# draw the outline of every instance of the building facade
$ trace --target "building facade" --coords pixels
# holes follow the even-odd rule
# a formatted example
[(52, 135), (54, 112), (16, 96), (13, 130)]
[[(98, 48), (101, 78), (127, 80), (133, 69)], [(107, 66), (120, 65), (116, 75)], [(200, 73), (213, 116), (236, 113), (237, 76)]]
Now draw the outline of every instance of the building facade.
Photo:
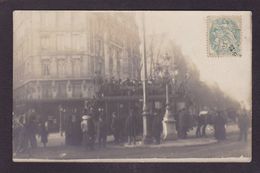
[(81, 100), (93, 98), (99, 87), (95, 81), (99, 77), (106, 79), (114, 78), (117, 79), (140, 79), (140, 52), (139, 48), (140, 44), (138, 29), (135, 18), (135, 14), (124, 12), (94, 12), (72, 11), (14, 11), (13, 46), (13, 91), (14, 105), (27, 102), (38, 103), (52, 103), (59, 104), (63, 101), (76, 100)]

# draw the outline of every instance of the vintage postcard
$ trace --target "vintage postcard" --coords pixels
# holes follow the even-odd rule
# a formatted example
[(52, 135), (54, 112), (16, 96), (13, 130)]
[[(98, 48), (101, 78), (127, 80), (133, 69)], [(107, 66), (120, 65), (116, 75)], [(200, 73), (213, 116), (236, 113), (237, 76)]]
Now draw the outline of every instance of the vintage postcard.
[(18, 162), (250, 162), (252, 158), (252, 21), (251, 11), (60, 11), (27, 11), (18, 10), (13, 12), (13, 150), (13, 161)]

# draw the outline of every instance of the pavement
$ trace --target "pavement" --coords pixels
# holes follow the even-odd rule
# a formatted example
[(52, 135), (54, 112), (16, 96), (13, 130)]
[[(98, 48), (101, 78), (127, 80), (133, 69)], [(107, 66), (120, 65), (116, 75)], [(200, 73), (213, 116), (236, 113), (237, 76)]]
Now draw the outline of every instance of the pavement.
[(181, 147), (194, 146), (203, 145), (207, 145), (215, 143), (219, 142), (218, 141), (214, 139), (208, 138), (191, 138), (189, 139), (181, 139), (170, 141), (163, 141), (161, 144), (157, 144), (145, 145), (140, 142), (139, 142), (135, 145), (130, 145), (126, 144), (122, 146), (113, 146), (114, 148), (125, 147), (132, 148), (143, 147), (156, 148), (173, 147)]

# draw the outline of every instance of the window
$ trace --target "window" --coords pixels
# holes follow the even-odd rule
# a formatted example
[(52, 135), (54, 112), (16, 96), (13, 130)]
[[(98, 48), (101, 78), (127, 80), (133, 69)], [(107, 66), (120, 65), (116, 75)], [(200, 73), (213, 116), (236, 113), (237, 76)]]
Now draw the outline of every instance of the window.
[(40, 37), (41, 41), (40, 39), (41, 43), (41, 48), (42, 50), (46, 50), (50, 48), (50, 35), (46, 34), (41, 35), (41, 39)]
[(72, 26), (73, 30), (81, 30), (85, 28), (85, 21), (86, 23), (85, 18), (85, 12), (72, 11), (71, 14), (72, 22)]
[(112, 75), (113, 73), (113, 59), (112, 54), (112, 50), (110, 47), (110, 51), (109, 62), (109, 74)]
[(102, 40), (98, 39), (96, 42), (96, 55), (101, 56), (102, 56), (102, 52), (103, 54), (102, 49)]
[(66, 98), (66, 82), (64, 81), (59, 81), (57, 82), (58, 90), (57, 96), (60, 98)]
[(120, 61), (120, 56), (118, 55), (120, 55), (119, 51), (116, 51), (116, 59), (117, 63), (116, 61), (117, 66), (116, 64), (117, 68), (116, 71), (117, 69), (117, 74), (120, 75), (120, 64), (121, 66)]
[(56, 27), (55, 26), (56, 15), (55, 12), (51, 12), (49, 11), (47, 12), (41, 12), (41, 22), (42, 28), (47, 29)]
[(57, 14), (57, 28), (59, 29), (66, 30), (70, 29), (71, 25), (71, 16), (70, 12), (58, 11), (60, 12), (56, 12)]
[(50, 82), (43, 82), (42, 85), (42, 97), (46, 99), (47, 98), (51, 98), (52, 97), (51, 84)]
[(70, 46), (71, 38), (70, 33), (58, 33), (57, 36), (57, 50), (60, 51), (70, 50)]
[(42, 63), (42, 75), (45, 76), (49, 76), (50, 74), (50, 62), (48, 60), (44, 60)]
[(81, 68), (81, 66), (80, 59), (73, 59), (72, 62), (72, 75), (75, 76), (80, 76)]
[(26, 65), (27, 74), (28, 72), (30, 74), (32, 71), (32, 67), (29, 60), (28, 62), (27, 60)]
[(90, 68), (90, 73), (93, 74), (94, 74), (94, 70), (95, 66), (94, 68), (95, 64), (95, 60), (94, 62), (95, 59), (94, 58), (96, 57), (90, 56), (89, 60), (90, 62), (90, 66), (89, 70)]
[(72, 96), (77, 98), (81, 97), (81, 83), (79, 82), (73, 82), (72, 87)]
[(57, 68), (58, 76), (65, 76), (66, 72), (66, 64), (65, 60), (61, 59), (63, 60), (58, 60), (58, 64)]
[(83, 50), (84, 46), (83, 38), (85, 38), (81, 35), (83, 34), (77, 33), (72, 33), (72, 49), (76, 51), (80, 51)]
[(91, 20), (89, 25), (90, 29), (89, 36), (90, 52), (93, 53), (94, 51), (94, 25), (93, 27), (94, 22)]
[(64, 36), (63, 34), (58, 34), (57, 37), (57, 50), (64, 50), (64, 44), (63, 40)]

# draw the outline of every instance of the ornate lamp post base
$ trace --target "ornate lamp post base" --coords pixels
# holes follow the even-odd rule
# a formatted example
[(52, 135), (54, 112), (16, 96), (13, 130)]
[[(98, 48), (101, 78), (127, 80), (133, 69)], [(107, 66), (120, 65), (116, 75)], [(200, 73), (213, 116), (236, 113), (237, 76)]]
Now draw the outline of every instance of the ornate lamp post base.
[(170, 113), (167, 109), (165, 115), (165, 116), (162, 122), (163, 122), (163, 140), (176, 140), (177, 138), (177, 134), (175, 126), (175, 121), (173, 117), (171, 117)]
[(142, 142), (144, 145), (148, 145), (153, 143), (153, 140), (151, 136), (144, 136)]
[(171, 112), (169, 101), (169, 90), (168, 83), (166, 83), (166, 110), (163, 120), (163, 140), (173, 140), (177, 139), (177, 134), (175, 126), (175, 120), (172, 113)]
[(143, 136), (142, 143), (146, 145), (148, 144), (152, 144), (153, 143), (153, 139), (151, 135), (151, 121), (150, 123), (151, 118), (145, 108), (145, 111), (143, 113)]

